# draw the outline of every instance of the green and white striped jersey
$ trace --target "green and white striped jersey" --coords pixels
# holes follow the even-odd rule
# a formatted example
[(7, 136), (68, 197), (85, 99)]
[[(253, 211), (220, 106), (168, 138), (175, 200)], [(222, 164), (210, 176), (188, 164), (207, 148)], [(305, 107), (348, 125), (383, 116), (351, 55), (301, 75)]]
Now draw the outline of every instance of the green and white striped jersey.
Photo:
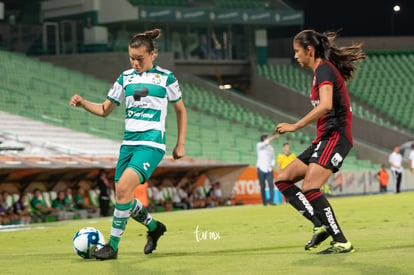
[(155, 65), (153, 68), (140, 74), (132, 69), (127, 70), (122, 73), (109, 91), (107, 98), (111, 101), (119, 105), (125, 100), (126, 107), (125, 116), (125, 127), (122, 145), (145, 145), (161, 149), (166, 151), (165, 128), (165, 124), (168, 102), (178, 102), (182, 96), (178, 82), (171, 72)]

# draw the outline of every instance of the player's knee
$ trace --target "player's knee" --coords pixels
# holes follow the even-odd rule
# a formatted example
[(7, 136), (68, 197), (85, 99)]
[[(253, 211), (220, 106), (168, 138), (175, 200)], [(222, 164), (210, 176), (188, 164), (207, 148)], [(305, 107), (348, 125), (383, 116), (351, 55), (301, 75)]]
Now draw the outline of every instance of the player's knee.
[(118, 203), (126, 203), (131, 200), (131, 195), (133, 192), (134, 191), (129, 189), (131, 188), (126, 184), (123, 184), (119, 182), (116, 185), (116, 190), (115, 194), (116, 200)]
[(275, 181), (276, 183), (282, 181), (290, 181), (289, 176), (287, 173), (282, 170), (283, 171), (279, 172), (275, 178)]

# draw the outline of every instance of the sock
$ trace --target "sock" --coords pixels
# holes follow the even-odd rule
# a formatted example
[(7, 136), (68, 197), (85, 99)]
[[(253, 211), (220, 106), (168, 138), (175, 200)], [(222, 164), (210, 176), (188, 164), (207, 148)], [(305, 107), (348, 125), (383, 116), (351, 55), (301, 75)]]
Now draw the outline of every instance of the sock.
[(155, 230), (157, 226), (156, 222), (152, 217), (147, 210), (138, 199), (135, 198), (133, 202), (131, 213), (131, 217), (138, 222), (142, 224), (147, 227), (150, 232), (154, 231)]
[(315, 211), (315, 213), (321, 221), (333, 238), (334, 241), (343, 243), (347, 242), (347, 240), (342, 232), (339, 225), (337, 221), (333, 210), (330, 204), (326, 198), (319, 189), (313, 189), (305, 192), (305, 196), (313, 207)]
[(116, 252), (118, 249), (118, 247), (121, 237), (125, 230), (128, 219), (130, 215), (131, 207), (131, 202), (127, 202), (129, 203), (122, 204), (116, 203), (114, 212), (113, 217), (111, 232), (109, 243)]
[(285, 196), (286, 200), (306, 218), (313, 223), (314, 227), (318, 227), (322, 226), (322, 222), (319, 219), (314, 213), (314, 210), (312, 206), (298, 187), (289, 181), (279, 181), (275, 183), (280, 192)]

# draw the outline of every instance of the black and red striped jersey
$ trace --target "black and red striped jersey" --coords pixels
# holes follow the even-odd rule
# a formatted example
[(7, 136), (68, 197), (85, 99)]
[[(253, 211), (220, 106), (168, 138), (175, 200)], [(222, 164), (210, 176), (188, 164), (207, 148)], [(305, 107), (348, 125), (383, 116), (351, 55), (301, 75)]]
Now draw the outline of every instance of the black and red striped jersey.
[(317, 122), (317, 138), (311, 143), (315, 144), (319, 142), (323, 136), (333, 131), (338, 131), (344, 135), (352, 145), (353, 144), (352, 131), (352, 112), (348, 93), (343, 76), (342, 76), (337, 68), (328, 60), (324, 59), (319, 64), (314, 73), (311, 94), (311, 102), (313, 106), (317, 106), (319, 103), (319, 88), (324, 85), (331, 85), (333, 88), (333, 102), (331, 111), (319, 118)]

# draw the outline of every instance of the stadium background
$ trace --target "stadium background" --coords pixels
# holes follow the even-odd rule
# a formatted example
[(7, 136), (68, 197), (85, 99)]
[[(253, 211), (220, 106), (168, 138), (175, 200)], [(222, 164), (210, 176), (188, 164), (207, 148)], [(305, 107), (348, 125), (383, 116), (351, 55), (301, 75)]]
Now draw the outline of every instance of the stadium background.
[[(187, 159), (176, 162), (167, 157), (154, 174), (155, 178), (168, 177), (178, 179), (190, 171), (205, 175), (212, 181), (221, 180), (225, 194), (250, 202), (258, 201), (258, 185), (253, 172), (242, 174), (255, 165), (255, 145), (261, 132), (271, 133), (278, 121), (294, 121), (309, 110), (308, 90), (311, 76), (296, 66), (291, 47), (292, 36), (303, 28), (315, 28), (319, 31), (342, 29), (338, 44), (356, 41), (364, 42), (369, 58), (361, 63), (360, 69), (348, 86), (354, 114), (354, 128), (355, 146), (350, 156), (346, 159), (341, 177), (332, 177), (329, 183), (333, 195), (367, 194), (378, 192), (378, 185), (372, 176), (387, 159), (393, 147), (399, 144), (406, 158), (414, 141), (413, 81), (414, 47), (413, 30), (409, 28), (410, 2), (400, 0), (401, 12), (392, 12), (393, 1), (382, 1), (374, 7), (352, 1), (344, 5), (320, 1), (309, 3), (302, 1), (255, 1), (251, 0), (213, 1), (162, 0), (74, 1), (57, 0), (53, 1), (1, 1), (4, 16), (0, 18), (1, 48), (0, 55), (0, 126), (0, 189), (11, 193), (30, 192), (37, 187), (47, 191), (83, 185), (91, 189), (99, 168), (106, 168), (112, 178), (122, 131), (122, 107), (107, 119), (96, 118), (85, 112), (68, 106), (69, 97), (75, 92), (95, 101), (103, 101), (109, 88), (121, 71), (130, 66), (126, 50), (130, 35), (155, 27), (163, 29), (163, 38), (158, 42), (159, 56), (156, 63), (173, 71), (180, 82), (189, 116), (186, 146)], [(294, 152), (299, 153), (310, 141), (314, 134), (314, 127), (308, 127), (297, 133), (285, 135), (273, 145), (278, 153), (283, 143), (289, 141)], [(167, 147), (171, 150), (176, 138), (175, 118), (172, 114), (167, 121)], [(403, 176), (402, 190), (413, 189), (413, 177), (408, 171)]]

